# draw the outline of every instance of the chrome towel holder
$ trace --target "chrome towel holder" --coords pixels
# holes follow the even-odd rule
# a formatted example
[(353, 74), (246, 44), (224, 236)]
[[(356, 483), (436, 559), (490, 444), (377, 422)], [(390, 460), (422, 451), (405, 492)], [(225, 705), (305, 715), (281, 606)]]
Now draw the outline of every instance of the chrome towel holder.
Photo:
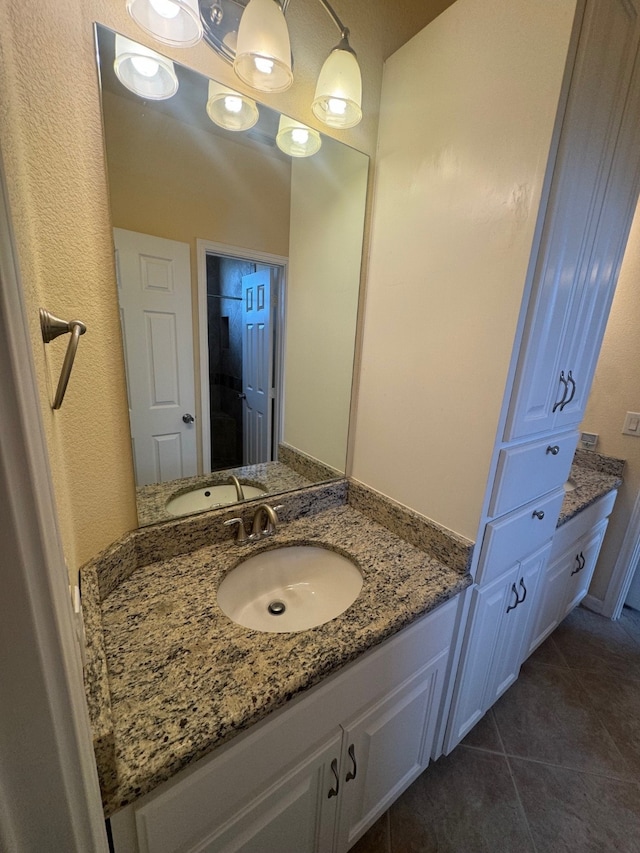
[(40, 307), (40, 324), (44, 343), (48, 343), (63, 334), (70, 332), (71, 336), (62, 367), (55, 397), (52, 407), (55, 411), (60, 408), (62, 404), (73, 365), (80, 336), (86, 332), (86, 325), (79, 320), (63, 321), (44, 309)]

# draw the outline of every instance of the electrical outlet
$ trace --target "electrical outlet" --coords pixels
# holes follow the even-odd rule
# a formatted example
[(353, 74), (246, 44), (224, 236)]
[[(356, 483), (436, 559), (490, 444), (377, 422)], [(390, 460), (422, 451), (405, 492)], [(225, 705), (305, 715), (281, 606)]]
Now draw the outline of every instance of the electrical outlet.
[(622, 433), (627, 435), (640, 437), (640, 413), (634, 412), (627, 412), (625, 418)]
[(597, 444), (599, 435), (597, 434), (582, 432), (580, 436), (580, 445), (581, 449), (594, 451)]

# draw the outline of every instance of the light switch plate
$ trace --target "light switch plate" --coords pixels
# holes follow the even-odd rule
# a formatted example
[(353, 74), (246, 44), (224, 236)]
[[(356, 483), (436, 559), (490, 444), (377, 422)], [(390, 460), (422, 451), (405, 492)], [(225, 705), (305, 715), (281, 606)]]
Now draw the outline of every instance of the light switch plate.
[(634, 412), (627, 412), (625, 418), (622, 433), (627, 435), (640, 437), (640, 413)]
[(580, 445), (581, 449), (588, 450), (595, 450), (598, 440), (598, 434), (596, 434), (585, 432), (580, 433)]

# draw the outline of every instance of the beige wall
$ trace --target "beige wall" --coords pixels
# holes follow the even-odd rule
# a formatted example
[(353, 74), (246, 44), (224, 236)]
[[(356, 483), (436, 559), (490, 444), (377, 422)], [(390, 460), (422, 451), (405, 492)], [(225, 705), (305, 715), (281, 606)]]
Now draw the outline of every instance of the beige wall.
[(368, 159), (354, 150), (325, 143), (314, 157), (294, 161), (292, 169), (291, 216), (287, 302), (285, 417), (285, 442), (341, 471), (345, 471), (351, 389), (354, 337), (356, 323), (368, 166)]
[[(109, 0), (8, 0), (0, 5), (0, 141), (22, 274), (65, 551), (72, 570), (136, 523), (131, 462), (117, 312), (112, 298), (114, 275), (92, 24), (95, 20), (154, 47), (127, 15), (124, 2)], [(448, 0), (413, 0), (392, 20), (385, 0), (356, 0), (342, 12), (353, 33), (353, 45), (358, 52), (364, 76), (364, 120), (357, 129), (340, 134), (344, 140), (372, 154), (377, 132), (378, 103), (383, 58), (448, 4)], [(268, 99), (275, 107), (315, 126), (310, 110), (315, 78), (337, 34), (319, 2), (292, 2), (289, 19), (296, 62), (296, 82), (288, 93)], [(48, 345), (46, 353), (39, 341), (37, 308), (41, 305), (67, 318), (78, 317), (88, 325), (63, 409), (55, 413), (50, 410), (51, 382), (56, 382), (65, 342)], [(166, 50), (174, 59), (241, 88), (226, 65), (203, 43), (189, 50)]]
[(200, 238), (286, 256), (288, 252), (291, 161), (268, 151), (264, 145), (260, 150), (183, 123), (163, 113), (150, 109), (140, 100), (135, 101), (106, 92), (104, 99), (106, 149), (112, 218), (115, 226), (191, 243), (192, 262), (195, 266), (195, 239)]
[(583, 430), (600, 434), (597, 452), (628, 460), (624, 471), (624, 483), (619, 493), (589, 594), (603, 600), (640, 487), (640, 439), (621, 434), (626, 411), (640, 411), (640, 299), (638, 295), (640, 276), (640, 207), (634, 219), (591, 392), (582, 426)]
[(527, 0), (459, 0), (386, 62), (382, 95), (374, 207), (353, 470), (354, 477), (471, 539), (476, 537), (521, 301), (575, 7), (574, 0), (531, 3)]

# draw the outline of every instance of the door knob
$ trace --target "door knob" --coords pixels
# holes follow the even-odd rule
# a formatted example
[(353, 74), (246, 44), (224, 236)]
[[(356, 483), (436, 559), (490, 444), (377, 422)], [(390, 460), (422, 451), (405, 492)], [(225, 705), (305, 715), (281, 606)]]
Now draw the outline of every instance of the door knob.
[(182, 419), (185, 424), (189, 424), (194, 423), (195, 419), (193, 415), (189, 413), (187, 413), (182, 416)]

